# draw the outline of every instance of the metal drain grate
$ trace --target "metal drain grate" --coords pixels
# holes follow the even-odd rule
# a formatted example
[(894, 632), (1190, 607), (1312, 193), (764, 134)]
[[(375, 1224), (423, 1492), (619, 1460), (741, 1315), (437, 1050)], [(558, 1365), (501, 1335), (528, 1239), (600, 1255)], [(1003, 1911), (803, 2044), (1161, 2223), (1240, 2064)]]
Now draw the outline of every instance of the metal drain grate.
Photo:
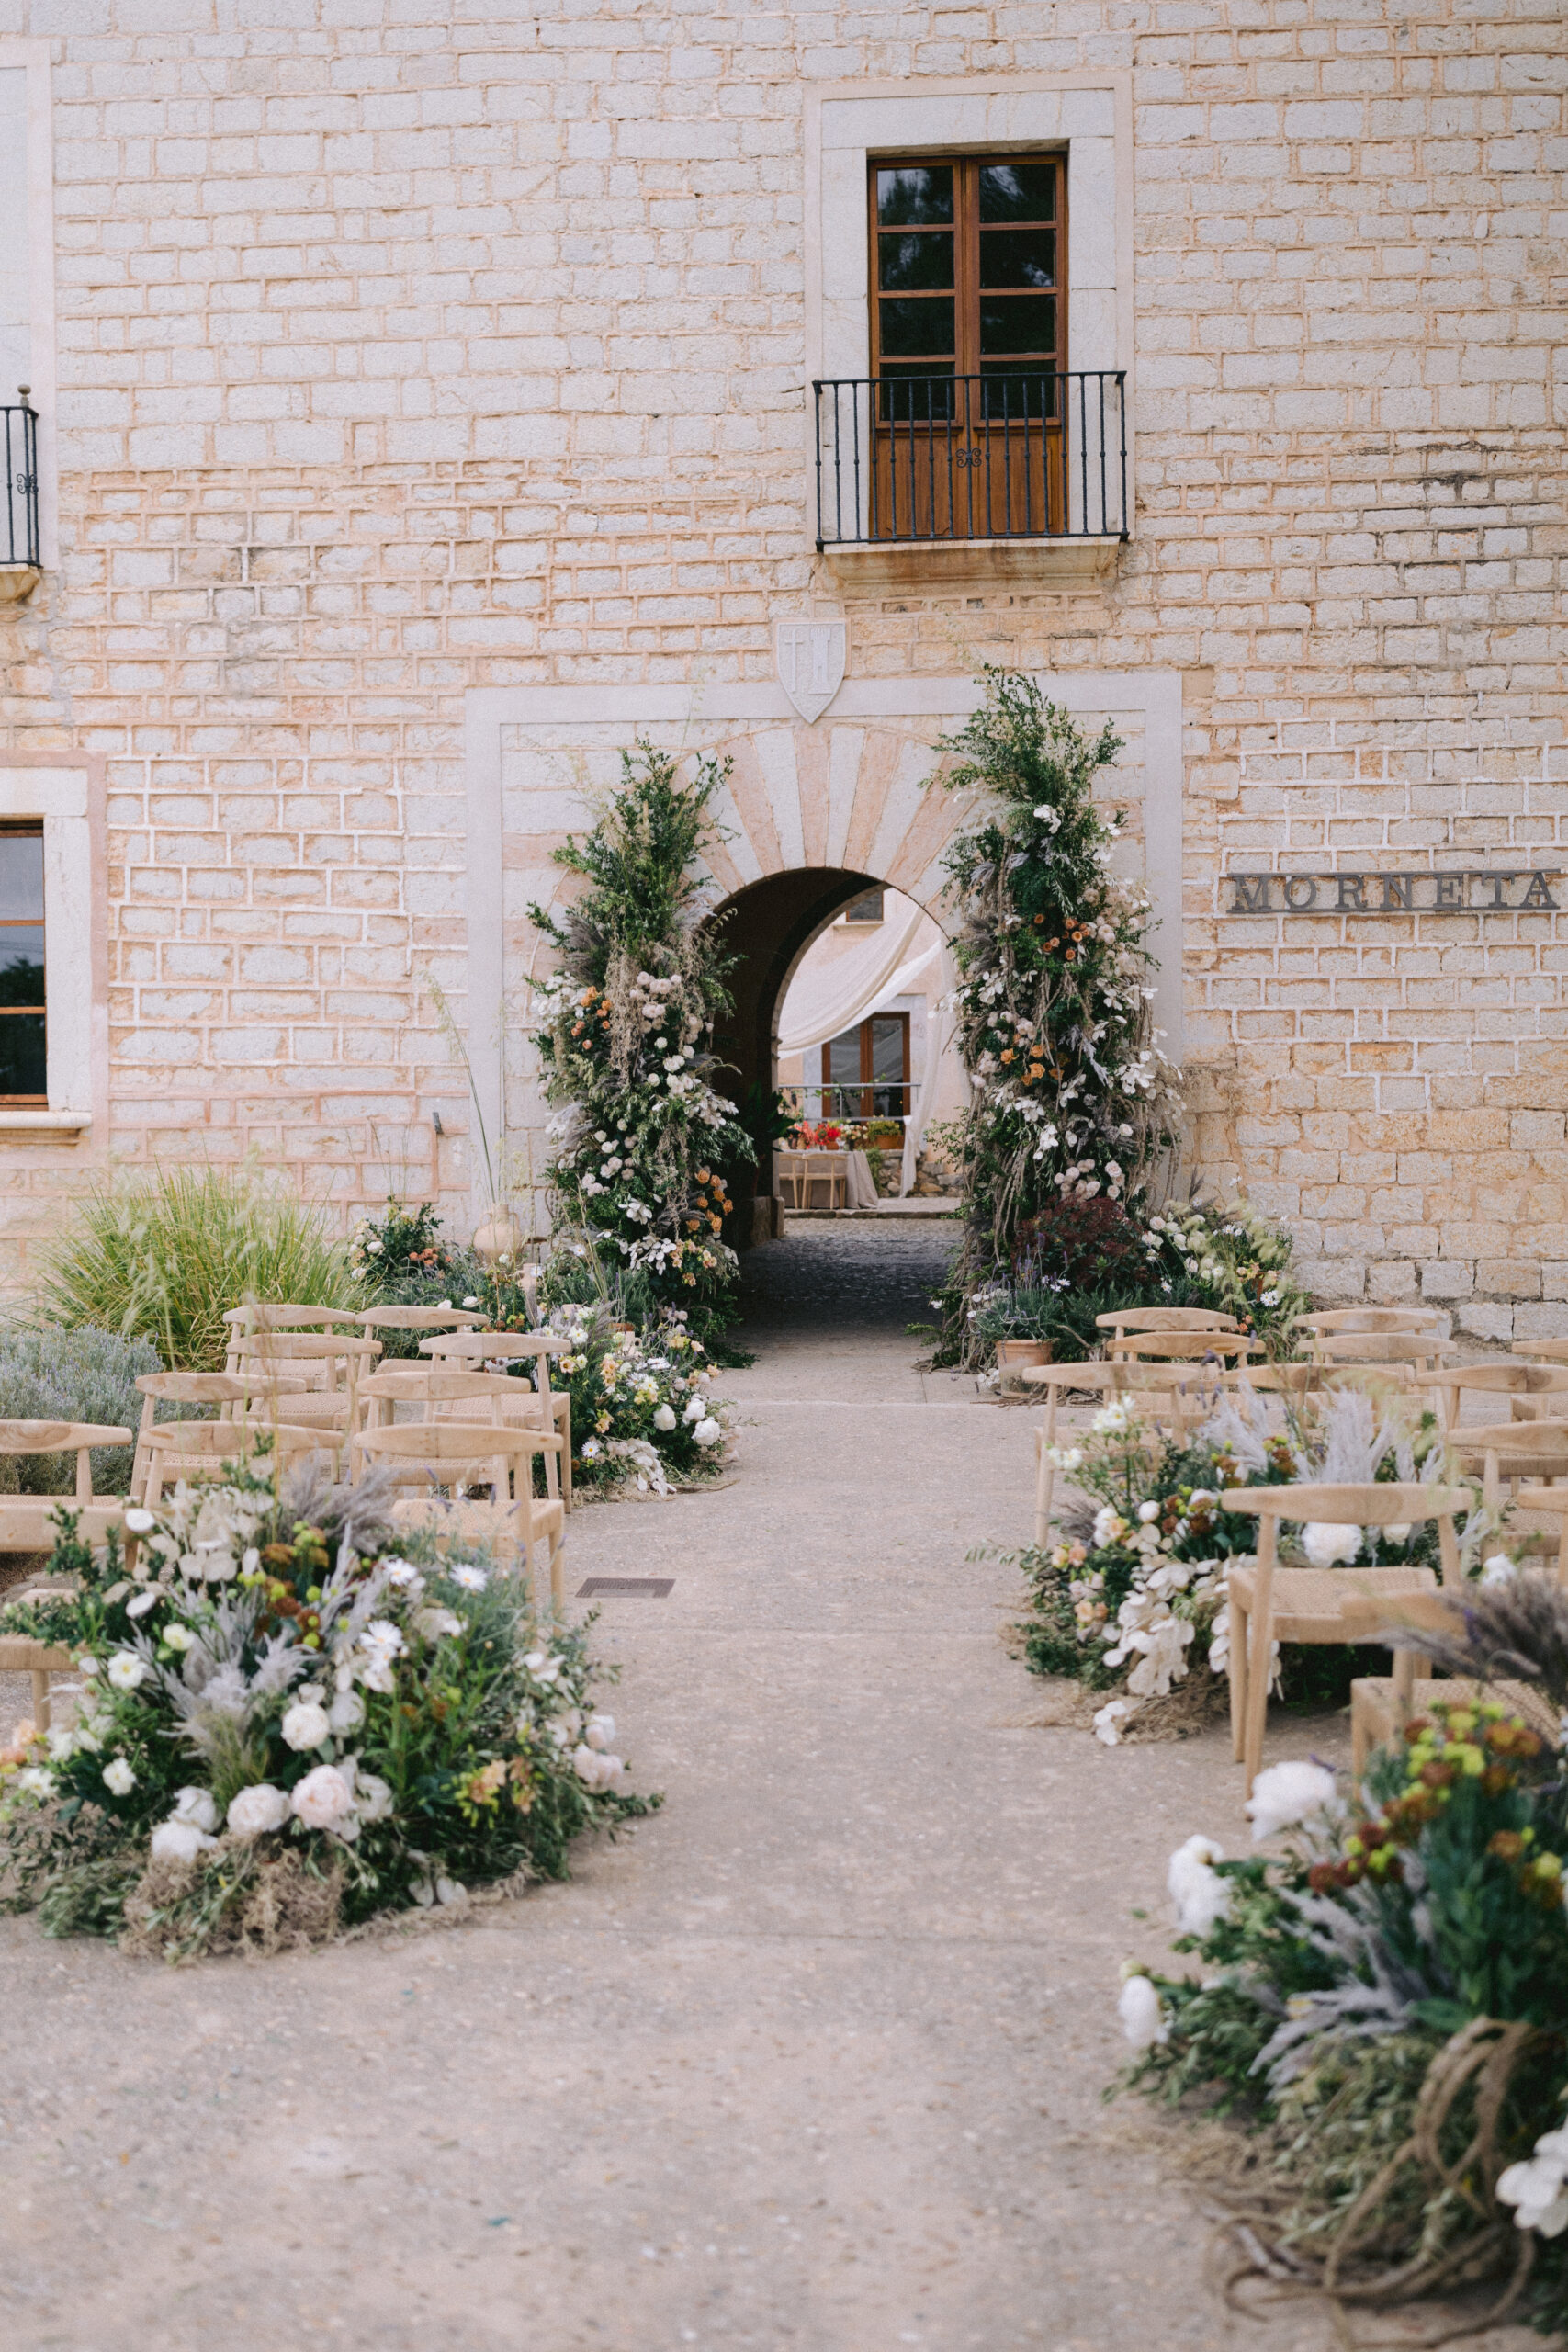
[(579, 1589), (577, 1598), (587, 1599), (601, 1596), (631, 1596), (662, 1599), (668, 1597), (673, 1588), (674, 1578), (598, 1577), (591, 1577)]

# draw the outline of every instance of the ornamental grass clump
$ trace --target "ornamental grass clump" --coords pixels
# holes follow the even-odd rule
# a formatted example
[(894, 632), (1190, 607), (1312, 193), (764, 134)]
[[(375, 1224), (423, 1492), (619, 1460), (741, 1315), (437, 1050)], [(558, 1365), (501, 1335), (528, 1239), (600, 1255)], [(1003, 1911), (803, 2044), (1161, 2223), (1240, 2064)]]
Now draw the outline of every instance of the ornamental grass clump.
[(297, 1939), (421, 1905), (462, 1904), (472, 1889), (567, 1875), (572, 1841), (648, 1811), (653, 1801), (631, 1793), (612, 1717), (595, 1708), (586, 1634), (536, 1618), (525, 1585), (478, 1550), (389, 1528), (390, 1485), (333, 1487), (315, 1458), (274, 1487), (245, 1471), (126, 1515), (138, 1549), (129, 1567), (115, 1539), (97, 1553), (76, 1539), (76, 1516), (62, 1508), (52, 1568), (70, 1587), (0, 1611), (0, 1629), (69, 1647), (77, 1658), (73, 1710), (44, 1734), (20, 1724), (0, 1751), (0, 1897), (12, 1908), (37, 1907), (50, 1930), (119, 1935), (169, 1956)]
[(712, 829), (711, 805), (728, 774), (725, 763), (704, 757), (685, 780), (673, 758), (641, 741), (623, 758), (623, 780), (592, 833), (557, 847), (554, 859), (583, 886), (561, 915), (529, 910), (560, 957), (559, 972), (535, 986), (537, 1039), (558, 1150), (548, 1170), (561, 1235), (579, 1233), (628, 1271), (642, 1271), (663, 1303), (681, 1306), (702, 1319), (705, 1337), (733, 1319), (738, 1260), (723, 1231), (732, 1210), (728, 1171), (757, 1153), (734, 1102), (716, 1090), (711, 1027), (729, 1001), (724, 978), (733, 961), (703, 922), (701, 850)]
[(159, 1169), (95, 1191), (78, 1206), (73, 1226), (45, 1263), (37, 1294), (40, 1318), (69, 1328), (91, 1326), (150, 1340), (170, 1370), (221, 1370), (228, 1335), (222, 1313), (247, 1299), (353, 1308), (366, 1303), (344, 1250), (328, 1234), (322, 1212), (281, 1185), (251, 1172), (208, 1169)]
[(1128, 1969), (1118, 2007), (1135, 2054), (1124, 2079), (1192, 2115), (1227, 2115), (1245, 2136), (1207, 2139), (1198, 2163), (1233, 2222), (1241, 2277), (1261, 2273), (1281, 2291), (1321, 2290), (1346, 2307), (1376, 2308), (1497, 2282), (1479, 2328), (1524, 2305), (1543, 2331), (1557, 2336), (1568, 2319), (1568, 1762), (1560, 1739), (1496, 1697), (1459, 1690), (1413, 1717), (1375, 1758), (1360, 1790), (1342, 1790), (1325, 1767), (1288, 1762), (1259, 1774), (1249, 1806), (1255, 1839), (1292, 1838), (1280, 1859), (1227, 1860), (1213, 1841), (1194, 1837), (1172, 1856), (1169, 1876), (1179, 1951), (1197, 1957), (1202, 1974)]

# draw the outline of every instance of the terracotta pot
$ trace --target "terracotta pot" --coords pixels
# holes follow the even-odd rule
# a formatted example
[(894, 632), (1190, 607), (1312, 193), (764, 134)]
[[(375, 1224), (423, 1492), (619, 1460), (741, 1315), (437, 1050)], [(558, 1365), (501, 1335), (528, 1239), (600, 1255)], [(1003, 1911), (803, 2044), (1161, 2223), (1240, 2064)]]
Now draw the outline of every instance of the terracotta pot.
[(997, 1343), (997, 1356), (999, 1366), (1017, 1370), (1046, 1364), (1053, 1361), (1053, 1342), (1024, 1339), (1003, 1339)]
[(514, 1211), (509, 1205), (496, 1204), (488, 1218), (475, 1232), (472, 1245), (478, 1254), (490, 1265), (504, 1256), (515, 1259), (522, 1249), (525, 1238), (521, 1222)]

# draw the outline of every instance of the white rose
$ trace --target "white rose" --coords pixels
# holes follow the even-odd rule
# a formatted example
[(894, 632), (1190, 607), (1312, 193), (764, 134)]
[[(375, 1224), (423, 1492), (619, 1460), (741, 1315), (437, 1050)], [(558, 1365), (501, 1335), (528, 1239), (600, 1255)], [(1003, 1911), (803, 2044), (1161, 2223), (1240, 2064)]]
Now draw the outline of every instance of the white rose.
[(352, 1688), (335, 1694), (327, 1712), (327, 1718), (331, 1730), (341, 1736), (355, 1731), (363, 1724), (365, 1712), (363, 1700)]
[(1302, 1540), (1303, 1550), (1311, 1566), (1325, 1570), (1338, 1564), (1354, 1562), (1361, 1548), (1361, 1530), (1355, 1526), (1343, 1526), (1329, 1522), (1309, 1522), (1303, 1527)]
[(326, 1710), (313, 1702), (300, 1702), (290, 1707), (283, 1717), (280, 1728), (285, 1742), (297, 1751), (301, 1752), (319, 1747), (329, 1738), (332, 1728)]
[(156, 1826), (152, 1835), (151, 1850), (152, 1860), (194, 1860), (201, 1851), (214, 1844), (215, 1840), (207, 1835), (193, 1822), (171, 1819)]
[(362, 1821), (372, 1822), (388, 1817), (394, 1811), (394, 1798), (389, 1783), (375, 1775), (361, 1773), (356, 1778), (355, 1790), (355, 1806)]
[(620, 1759), (601, 1754), (584, 1745), (581, 1745), (572, 1751), (571, 1761), (579, 1779), (591, 1792), (599, 1793), (608, 1787), (613, 1774), (619, 1770)]
[(117, 1690), (129, 1691), (136, 1690), (146, 1678), (148, 1668), (141, 1657), (128, 1650), (117, 1653), (109, 1661), (107, 1671), (109, 1682)]
[(718, 1420), (710, 1416), (697, 1422), (692, 1432), (695, 1442), (705, 1448), (711, 1447), (721, 1441), (724, 1429)]
[(105, 1769), (103, 1775), (105, 1785), (116, 1796), (128, 1796), (136, 1784), (136, 1774), (129, 1762), (123, 1756), (115, 1758)]
[(282, 1828), (288, 1816), (288, 1800), (281, 1791), (265, 1782), (249, 1786), (240, 1791), (231, 1801), (228, 1809), (227, 1823), (230, 1831), (240, 1837), (250, 1838)]
[(172, 1819), (192, 1823), (204, 1833), (214, 1833), (218, 1826), (218, 1815), (215, 1801), (208, 1790), (188, 1784), (176, 1792), (175, 1806)]
[(427, 1641), (434, 1642), (446, 1636), (462, 1633), (462, 1622), (454, 1612), (443, 1607), (432, 1605), (420, 1609), (414, 1615), (412, 1622), (416, 1631)]
[(590, 1718), (583, 1735), (587, 1747), (596, 1750), (602, 1750), (607, 1747), (615, 1736), (615, 1720), (612, 1715), (596, 1713)]
[(704, 1418), (706, 1412), (705, 1399), (700, 1395), (694, 1395), (686, 1405), (682, 1418), (689, 1424)]
[(1118, 2012), (1128, 2041), (1136, 2052), (1168, 2041), (1168, 2028), (1165, 2020), (1157, 1989), (1148, 1977), (1135, 1973), (1124, 1982), (1118, 2004)]
[(662, 1403), (653, 1416), (653, 1425), (655, 1429), (666, 1433), (674, 1430), (677, 1426), (677, 1416), (669, 1403)]
[(347, 1779), (333, 1766), (322, 1763), (307, 1775), (292, 1791), (292, 1810), (309, 1829), (333, 1829), (346, 1821), (354, 1809), (353, 1791)]

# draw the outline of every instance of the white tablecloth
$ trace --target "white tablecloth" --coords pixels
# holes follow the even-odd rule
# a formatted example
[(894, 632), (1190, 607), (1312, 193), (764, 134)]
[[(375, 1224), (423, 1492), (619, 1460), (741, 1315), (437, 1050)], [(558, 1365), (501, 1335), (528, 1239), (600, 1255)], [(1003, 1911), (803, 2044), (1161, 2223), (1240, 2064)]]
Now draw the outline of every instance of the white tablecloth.
[(864, 1150), (851, 1150), (847, 1155), (847, 1178), (846, 1184), (847, 1204), (852, 1208), (876, 1208), (880, 1197), (873, 1178), (867, 1155)]

